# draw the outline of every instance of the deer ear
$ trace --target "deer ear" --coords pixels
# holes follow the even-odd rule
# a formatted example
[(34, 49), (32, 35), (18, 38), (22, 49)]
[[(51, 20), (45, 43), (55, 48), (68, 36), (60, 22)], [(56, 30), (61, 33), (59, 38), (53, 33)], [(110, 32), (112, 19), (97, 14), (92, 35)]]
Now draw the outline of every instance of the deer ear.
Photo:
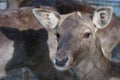
[(43, 26), (47, 28), (53, 29), (57, 26), (59, 19), (55, 14), (54, 12), (47, 10), (42, 10), (39, 8), (34, 8), (32, 11), (34, 15)]
[(102, 7), (104, 8), (100, 8), (94, 12), (93, 18), (93, 22), (96, 26), (98, 29), (104, 28), (107, 27), (111, 20), (113, 12), (112, 11), (112, 7)]

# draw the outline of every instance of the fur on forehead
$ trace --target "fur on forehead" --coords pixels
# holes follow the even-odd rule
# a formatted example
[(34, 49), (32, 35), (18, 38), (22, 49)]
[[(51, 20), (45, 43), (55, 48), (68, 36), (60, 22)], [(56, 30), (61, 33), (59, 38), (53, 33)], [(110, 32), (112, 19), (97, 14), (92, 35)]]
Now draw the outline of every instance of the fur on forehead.
[(74, 12), (71, 13), (63, 15), (60, 16), (60, 18), (58, 26), (62, 26), (61, 25), (65, 19), (74, 14)]
[(79, 21), (83, 23), (83, 25), (84, 25), (90, 28), (94, 27), (95, 28), (93, 23), (92, 20), (92, 14), (88, 13), (85, 13), (77, 11), (75, 12), (73, 12), (65, 15), (61, 15), (61, 18), (59, 22), (58, 26), (61, 26), (65, 20), (68, 20), (66, 19), (72, 16), (72, 15), (76, 15), (79, 16)]
[(75, 14), (79, 15), (81, 18), (82, 16), (81, 12), (77, 11), (76, 12), (68, 13), (70, 14), (61, 15), (60, 18), (61, 18), (58, 25), (59, 27), (63, 22), (65, 20), (69, 17)]

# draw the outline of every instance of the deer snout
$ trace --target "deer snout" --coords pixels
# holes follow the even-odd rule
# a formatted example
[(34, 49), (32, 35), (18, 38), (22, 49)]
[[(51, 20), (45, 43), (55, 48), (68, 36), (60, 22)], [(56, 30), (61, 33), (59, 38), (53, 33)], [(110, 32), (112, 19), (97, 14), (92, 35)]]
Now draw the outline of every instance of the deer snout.
[(55, 59), (55, 65), (62, 67), (65, 66), (68, 60), (68, 57), (65, 57), (61, 59), (57, 57)]

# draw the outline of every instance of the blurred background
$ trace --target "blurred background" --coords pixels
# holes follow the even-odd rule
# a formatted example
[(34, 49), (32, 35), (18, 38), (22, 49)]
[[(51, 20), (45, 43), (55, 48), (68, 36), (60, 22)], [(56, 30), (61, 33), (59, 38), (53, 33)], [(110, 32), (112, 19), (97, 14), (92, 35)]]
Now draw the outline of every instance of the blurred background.
[[(0, 10), (2, 10), (10, 8), (18, 7), (27, 6), (31, 6), (44, 5), (51, 6), (55, 5), (55, 1), (57, 0), (0, 0)], [(119, 17), (120, 17), (120, 0), (76, 0), (78, 1), (82, 1), (82, 2), (90, 4), (90, 5), (99, 7), (102, 6), (112, 6), (113, 8), (114, 13)]]

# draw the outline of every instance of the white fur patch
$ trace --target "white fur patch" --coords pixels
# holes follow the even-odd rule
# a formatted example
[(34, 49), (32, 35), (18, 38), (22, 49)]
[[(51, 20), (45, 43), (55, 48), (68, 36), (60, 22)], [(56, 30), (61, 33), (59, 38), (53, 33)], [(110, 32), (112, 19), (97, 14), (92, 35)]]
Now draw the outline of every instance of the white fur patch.
[(120, 78), (113, 77), (108, 80), (120, 80)]
[(70, 69), (70, 67), (66, 67), (66, 66), (64, 67), (60, 67), (55, 65), (54, 67), (58, 70), (61, 71), (66, 71), (66, 70)]

